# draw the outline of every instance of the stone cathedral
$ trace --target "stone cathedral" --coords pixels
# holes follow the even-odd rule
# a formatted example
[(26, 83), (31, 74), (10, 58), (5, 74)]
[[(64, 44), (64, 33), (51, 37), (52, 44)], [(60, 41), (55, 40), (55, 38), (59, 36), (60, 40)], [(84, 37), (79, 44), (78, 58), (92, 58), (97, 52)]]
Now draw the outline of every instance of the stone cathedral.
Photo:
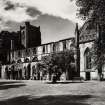
[[(29, 80), (32, 76), (33, 71), (32, 68), (36, 67), (37, 61), (41, 61), (41, 59), (42, 57), (54, 52), (58, 52), (63, 51), (66, 49), (70, 50), (71, 46), (72, 48), (72, 43), (75, 43), (76, 45), (75, 47), (77, 52), (76, 53), (76, 69), (78, 73), (78, 76), (82, 77), (84, 80), (88, 80), (97, 79), (97, 70), (94, 70), (91, 65), (91, 56), (90, 51), (92, 47), (92, 45), (96, 39), (97, 37), (97, 30), (96, 25), (91, 22), (91, 20), (89, 20), (84, 23), (84, 24), (79, 30), (77, 26), (76, 28), (75, 37), (73, 37), (66, 39), (60, 40), (56, 42), (47, 43), (45, 44), (41, 44), (41, 36), (40, 27), (31, 26), (29, 22), (26, 22), (25, 26), (20, 26), (20, 30), (17, 35), (16, 32), (13, 36), (15, 35), (15, 38), (18, 34), (17, 41), (18, 39), (17, 43), (14, 39), (14, 38), (9, 39), (10, 45), (10, 46), (7, 51), (1, 47), (1, 52), (0, 52), (2, 57), (0, 57), (1, 62), (1, 66), (0, 77), (2, 78), (6, 78), (6, 70), (10, 68), (9, 67), (15, 63), (15, 65), (19, 67), (21, 70), (24, 69), (28, 68), (29, 69), (28, 71), (29, 75), (28, 78)], [(0, 37), (0, 45), (4, 46), (2, 45), (3, 41), (5, 38)], [(103, 68), (103, 74), (105, 78), (105, 71)], [(25, 70), (21, 71), (23, 73), (24, 71)], [(24, 62), (27, 61), (28, 59), (28, 62)], [(1, 36), (3, 36), (2, 34)], [(2, 58), (3, 56), (4, 58)], [(3, 59), (5, 58), (5, 60)], [(71, 75), (70, 73), (69, 75)], [(22, 47), (19, 47), (20, 46)], [(22, 63), (19, 63), (20, 62)]]

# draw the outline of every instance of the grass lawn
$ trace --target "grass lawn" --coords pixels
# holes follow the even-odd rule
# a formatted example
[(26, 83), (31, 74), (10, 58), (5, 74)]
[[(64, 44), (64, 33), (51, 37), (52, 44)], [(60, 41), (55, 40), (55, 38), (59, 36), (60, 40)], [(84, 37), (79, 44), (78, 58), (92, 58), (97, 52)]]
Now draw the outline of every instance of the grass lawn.
[(78, 83), (66, 82), (54, 84), (48, 83), (44, 81), (25, 80), (24, 81), (2, 80), (1, 80), (0, 81), (0, 105), (105, 105), (105, 82), (93, 81), (85, 81), (82, 83)]

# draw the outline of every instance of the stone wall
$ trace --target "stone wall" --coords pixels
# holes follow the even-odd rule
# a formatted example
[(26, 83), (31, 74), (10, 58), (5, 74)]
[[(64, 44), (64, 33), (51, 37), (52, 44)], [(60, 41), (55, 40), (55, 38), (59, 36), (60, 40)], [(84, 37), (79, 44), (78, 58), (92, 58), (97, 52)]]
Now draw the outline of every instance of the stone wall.
[(11, 51), (12, 55), (12, 58), (10, 58), (12, 62), (12, 60), (13, 60), (17, 62), (17, 60), (22, 59), (20, 58), (24, 58), (36, 56), (38, 57), (38, 60), (41, 60), (41, 56), (46, 55), (44, 54), (49, 54), (62, 51), (66, 50), (70, 50), (71, 46), (72, 43), (73, 45), (73, 38), (69, 38), (71, 39), (65, 39), (66, 45), (65, 47), (67, 48), (64, 48), (64, 41), (52, 42), (53, 43), (42, 44), (41, 46), (30, 48), (25, 49), (21, 50), (19, 50)]
[[(86, 72), (90, 72), (90, 79), (92, 80), (93, 79), (97, 79), (97, 70), (94, 69), (94, 67), (90, 69), (86, 69), (85, 65), (86, 67), (85, 56), (85, 52), (87, 48), (91, 50), (93, 42), (88, 42), (90, 43), (84, 43), (79, 45), (80, 49), (80, 76), (84, 78), (86, 81)], [(90, 54), (90, 56), (91, 56), (91, 55)]]

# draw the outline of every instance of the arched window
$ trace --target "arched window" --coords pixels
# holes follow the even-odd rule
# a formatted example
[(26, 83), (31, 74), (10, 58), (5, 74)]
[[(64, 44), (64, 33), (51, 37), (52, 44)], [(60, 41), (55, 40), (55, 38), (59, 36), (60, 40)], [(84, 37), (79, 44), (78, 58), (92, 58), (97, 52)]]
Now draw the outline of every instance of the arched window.
[(38, 62), (38, 60), (37, 56), (35, 56), (32, 58), (32, 62)]
[(30, 61), (29, 58), (25, 58), (24, 61), (26, 63)]
[(90, 49), (88, 47), (85, 51), (84, 55), (85, 59), (85, 69), (91, 69), (91, 58)]

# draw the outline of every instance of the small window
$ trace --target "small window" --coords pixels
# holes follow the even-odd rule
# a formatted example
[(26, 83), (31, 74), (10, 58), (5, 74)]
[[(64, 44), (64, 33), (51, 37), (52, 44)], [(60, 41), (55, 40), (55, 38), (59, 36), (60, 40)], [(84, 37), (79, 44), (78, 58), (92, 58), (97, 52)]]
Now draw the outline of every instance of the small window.
[(63, 44), (63, 48), (65, 51), (66, 47), (66, 41), (64, 41)]
[(43, 46), (43, 53), (45, 53), (45, 46)]
[(36, 54), (36, 48), (33, 48), (33, 54)]
[(27, 48), (26, 51), (25, 50), (27, 57), (29, 54), (29, 52)]
[(18, 51), (18, 57), (21, 57), (21, 53), (22, 52)]

